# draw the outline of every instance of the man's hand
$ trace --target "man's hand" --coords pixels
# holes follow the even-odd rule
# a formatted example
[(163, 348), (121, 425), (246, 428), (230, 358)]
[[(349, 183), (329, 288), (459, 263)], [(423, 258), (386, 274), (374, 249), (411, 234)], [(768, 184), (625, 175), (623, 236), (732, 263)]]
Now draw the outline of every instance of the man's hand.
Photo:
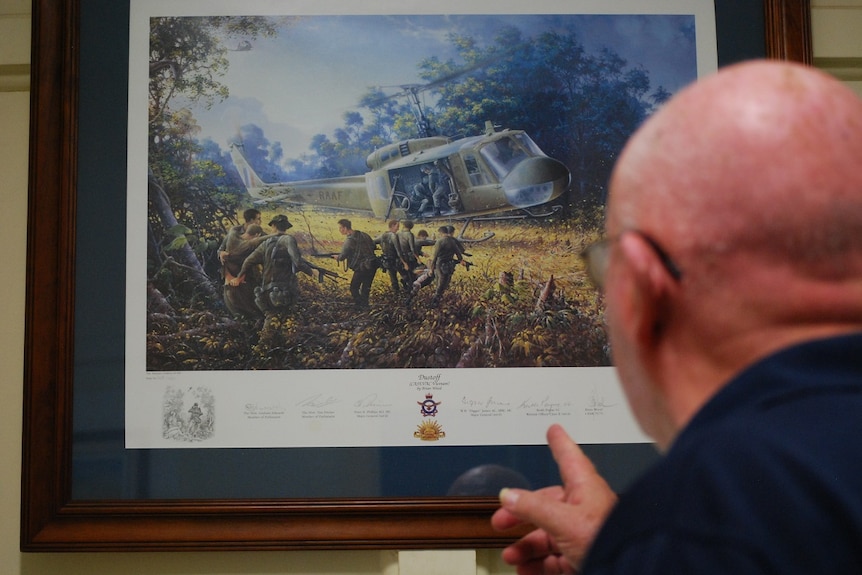
[(591, 462), (560, 426), (554, 424), (547, 432), (549, 446), (560, 471), (563, 485), (532, 491), (516, 489), (505, 489), (500, 493), (501, 507), (491, 518), (492, 526), (498, 530), (505, 530), (524, 524), (532, 524), (538, 528), (503, 550), (502, 559), (515, 567), (520, 575), (576, 573), (594, 539), (617, 499), (607, 483), (596, 471)]

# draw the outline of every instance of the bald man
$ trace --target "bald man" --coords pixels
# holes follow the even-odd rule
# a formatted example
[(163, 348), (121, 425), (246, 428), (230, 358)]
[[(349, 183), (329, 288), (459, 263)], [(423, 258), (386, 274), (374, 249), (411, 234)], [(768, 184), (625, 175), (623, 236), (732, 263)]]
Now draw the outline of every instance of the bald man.
[(538, 527), (503, 551), (504, 561), (517, 566), (518, 573), (759, 574), (862, 574), (862, 100), (837, 81), (813, 69), (790, 63), (752, 62), (731, 66), (683, 90), (645, 123), (628, 142), (611, 177), (605, 239), (584, 251), (588, 274), (605, 295), (607, 325), (616, 368), (635, 418), (664, 456), (619, 499), (559, 425), (547, 433), (564, 485), (536, 491), (505, 489), (491, 524), (502, 530), (527, 523)]

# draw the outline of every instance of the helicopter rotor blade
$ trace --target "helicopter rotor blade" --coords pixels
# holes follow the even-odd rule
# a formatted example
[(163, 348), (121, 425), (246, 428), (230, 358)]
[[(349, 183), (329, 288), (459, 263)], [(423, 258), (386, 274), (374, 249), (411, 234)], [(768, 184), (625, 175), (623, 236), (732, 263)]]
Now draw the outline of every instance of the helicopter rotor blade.
[(423, 92), (454, 81), (464, 76), (483, 69), (489, 66), (503, 58), (514, 53), (518, 46), (514, 46), (500, 52), (490, 55), (471, 64), (452, 71), (439, 77), (424, 83), (418, 84), (385, 85), (375, 86), (373, 88), (381, 89), (392, 88), (398, 88), (399, 92), (381, 98), (365, 104), (372, 107), (390, 99), (394, 99), (418, 94)]

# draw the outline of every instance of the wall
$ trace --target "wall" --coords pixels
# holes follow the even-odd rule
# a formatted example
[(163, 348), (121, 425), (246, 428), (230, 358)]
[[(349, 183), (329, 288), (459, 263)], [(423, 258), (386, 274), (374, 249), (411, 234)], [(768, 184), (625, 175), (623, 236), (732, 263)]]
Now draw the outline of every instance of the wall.
[[(1, 0), (0, 5), (0, 125), (4, 129), (0, 144), (0, 213), (6, 214), (0, 228), (0, 244), (3, 248), (4, 270), (2, 284), (0, 339), (0, 459), (7, 462), (0, 467), (0, 571), (4, 575), (100, 575), (117, 574), (183, 575), (348, 574), (383, 573), (387, 575), (459, 575), (510, 572), (499, 560), (497, 550), (396, 552), (392, 551), (332, 552), (292, 552), (49, 554), (21, 554), (18, 550), (20, 503), (20, 461), (25, 279), (29, 82), (29, 63), (30, 6), (28, 0)], [(862, 0), (812, 0), (812, 15), (815, 65), (835, 74), (862, 95)]]
[(853, 89), (862, 97), (862, 0), (812, 0), (812, 34), (814, 58), (814, 65), (836, 76)]

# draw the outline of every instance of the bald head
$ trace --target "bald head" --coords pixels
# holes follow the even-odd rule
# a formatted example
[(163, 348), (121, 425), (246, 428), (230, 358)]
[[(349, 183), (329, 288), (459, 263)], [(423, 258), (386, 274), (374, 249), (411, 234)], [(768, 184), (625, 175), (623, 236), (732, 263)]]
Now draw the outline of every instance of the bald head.
[(825, 256), (831, 261), (848, 249), (857, 249), (862, 223), (862, 101), (838, 81), (814, 69), (791, 63), (760, 61), (734, 65), (685, 89), (645, 123), (625, 148), (612, 179), (608, 223), (609, 233), (630, 228), (651, 230), (668, 245), (695, 252), (746, 249), (770, 250), (778, 257), (822, 263)]
[[(776, 62), (751, 62), (729, 67), (683, 90), (643, 125), (626, 146), (612, 175), (606, 226), (608, 236), (618, 238), (609, 261), (605, 287), (608, 327), (615, 363), (632, 408), (645, 431), (665, 446), (712, 394), (745, 367), (775, 351), (801, 341), (862, 329), (862, 100), (830, 76), (800, 65)], [(659, 255), (661, 248), (682, 273), (678, 275)]]

